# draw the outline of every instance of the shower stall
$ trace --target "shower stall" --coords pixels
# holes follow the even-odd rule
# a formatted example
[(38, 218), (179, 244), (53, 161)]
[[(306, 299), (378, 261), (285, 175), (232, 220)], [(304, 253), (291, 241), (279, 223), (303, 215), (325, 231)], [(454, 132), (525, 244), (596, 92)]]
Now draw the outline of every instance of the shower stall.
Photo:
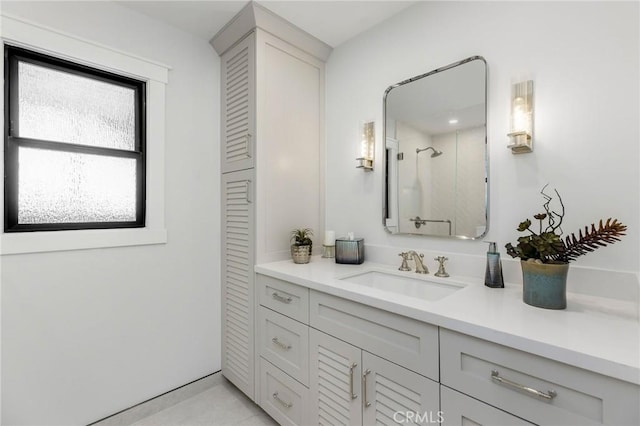
[(484, 128), (470, 128), (437, 135), (427, 135), (398, 122), (397, 129), (398, 142), (404, 157), (398, 164), (400, 190), (399, 205), (399, 222), (400, 232), (436, 235), (481, 235), (486, 219), (484, 207), (485, 162), (478, 159), (484, 159)]

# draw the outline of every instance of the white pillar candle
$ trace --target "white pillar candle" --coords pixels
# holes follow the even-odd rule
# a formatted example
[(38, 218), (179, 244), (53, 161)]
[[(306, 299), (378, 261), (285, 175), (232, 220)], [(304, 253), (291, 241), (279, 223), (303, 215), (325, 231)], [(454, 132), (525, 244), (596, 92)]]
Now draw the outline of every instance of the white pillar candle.
[(325, 231), (325, 236), (324, 245), (330, 246), (334, 246), (335, 244), (335, 232), (333, 231)]

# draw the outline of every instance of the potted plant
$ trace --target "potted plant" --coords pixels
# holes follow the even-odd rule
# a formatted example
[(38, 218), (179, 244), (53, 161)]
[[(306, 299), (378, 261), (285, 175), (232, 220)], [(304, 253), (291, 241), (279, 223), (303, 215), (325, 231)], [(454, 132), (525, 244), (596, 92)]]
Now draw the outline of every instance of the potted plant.
[(301, 264), (309, 263), (312, 252), (312, 243), (311, 236), (313, 236), (313, 231), (308, 228), (301, 228), (299, 229), (294, 229), (291, 233), (291, 237), (290, 239), (292, 243), (291, 248), (291, 253), (294, 263)]
[(550, 208), (553, 197), (545, 193), (546, 185), (540, 190), (544, 200), (543, 206), (544, 212), (536, 214), (532, 217), (539, 222), (538, 230), (532, 229), (533, 223), (529, 218), (520, 223), (517, 230), (528, 234), (518, 238), (515, 248), (511, 243), (506, 244), (507, 254), (515, 258), (520, 258), (523, 275), (523, 301), (530, 305), (551, 309), (566, 309), (566, 281), (570, 262), (583, 255), (620, 240), (627, 228), (616, 219), (600, 220), (597, 228), (594, 224), (579, 231), (577, 237), (573, 233), (563, 239), (562, 222), (565, 215), (565, 209), (560, 194), (554, 189), (559, 206), (559, 212)]

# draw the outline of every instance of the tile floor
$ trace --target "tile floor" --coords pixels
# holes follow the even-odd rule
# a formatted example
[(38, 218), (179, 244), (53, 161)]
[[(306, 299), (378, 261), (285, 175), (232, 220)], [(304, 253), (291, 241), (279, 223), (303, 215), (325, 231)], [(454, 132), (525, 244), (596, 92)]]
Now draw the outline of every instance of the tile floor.
[(273, 426), (278, 424), (227, 380), (221, 377), (218, 384), (176, 404), (147, 417), (143, 418), (132, 424), (132, 426), (240, 426)]
[(227, 380), (223, 377), (221, 373), (217, 372), (179, 388), (101, 420), (93, 423), (89, 426), (262, 426), (273, 426), (278, 425), (275, 421)]

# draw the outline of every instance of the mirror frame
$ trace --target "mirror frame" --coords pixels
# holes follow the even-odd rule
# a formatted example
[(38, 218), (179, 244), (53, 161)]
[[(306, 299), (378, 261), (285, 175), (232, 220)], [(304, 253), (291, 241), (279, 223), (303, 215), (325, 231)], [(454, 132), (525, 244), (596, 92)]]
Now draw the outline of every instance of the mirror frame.
[[(383, 154), (384, 170), (383, 195), (383, 224), (386, 231), (391, 235), (406, 235), (441, 238), (464, 240), (476, 240), (483, 239), (487, 234), (489, 230), (489, 163), (488, 140), (488, 69), (486, 60), (482, 56), (476, 55), (410, 78), (390, 86), (385, 90), (383, 98)], [(388, 156), (387, 139), (387, 96), (392, 89), (396, 88), (435, 74), (448, 70), (475, 60), (480, 60), (484, 64), (485, 70), (485, 76), (484, 80), (485, 84), (485, 138), (484, 142), (485, 148), (485, 181), (484, 185), (485, 189), (485, 195), (484, 199), (485, 209), (485, 229), (482, 234), (474, 237), (461, 235), (445, 235), (393, 232), (389, 230), (387, 221), (389, 218), (389, 174), (390, 164)]]

